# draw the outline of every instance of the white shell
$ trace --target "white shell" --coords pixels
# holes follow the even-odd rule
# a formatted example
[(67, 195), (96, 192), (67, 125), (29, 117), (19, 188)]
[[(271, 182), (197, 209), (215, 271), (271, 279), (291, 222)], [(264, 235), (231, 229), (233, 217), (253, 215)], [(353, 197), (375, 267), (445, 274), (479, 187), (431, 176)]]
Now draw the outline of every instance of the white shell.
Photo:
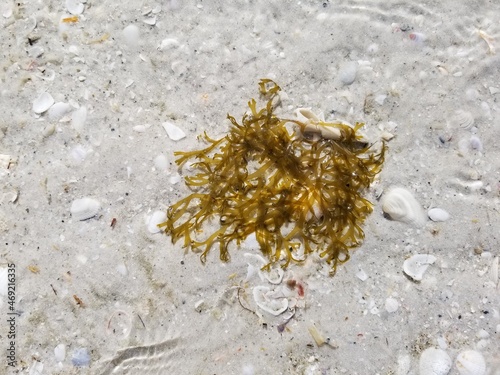
[(428, 348), (422, 352), (419, 362), (419, 375), (447, 375), (450, 370), (452, 365), (452, 361), (449, 355), (443, 350), (435, 348)]
[(462, 375), (484, 375), (486, 372), (486, 365), (485, 360), (483, 356), (480, 352), (472, 350), (467, 350), (458, 354), (456, 361), (456, 365), (458, 372)]
[(393, 220), (404, 222), (417, 225), (423, 225), (426, 219), (425, 214), (421, 206), (410, 192), (403, 188), (393, 188), (382, 197), (382, 210)]
[(83, 4), (76, 0), (66, 0), (66, 8), (70, 14), (71, 13), (73, 15), (78, 15), (83, 13), (84, 9), (84, 4)]
[(62, 344), (58, 344), (54, 349), (54, 353), (55, 359), (57, 362), (63, 362), (66, 356), (66, 349), (65, 345), (61, 343)]
[(48, 110), (54, 103), (55, 102), (53, 98), (49, 93), (45, 92), (43, 92), (38, 98), (34, 100), (33, 104), (32, 109), (35, 113), (40, 114)]
[(397, 311), (399, 307), (399, 303), (397, 299), (390, 297), (386, 299), (385, 304), (385, 308), (388, 313), (392, 313)]
[(428, 215), (431, 220), (435, 222), (442, 222), (447, 221), (450, 217), (449, 213), (443, 209), (439, 208), (433, 208), (428, 211)]
[(86, 220), (96, 216), (100, 208), (100, 204), (97, 200), (88, 197), (84, 197), (84, 198), (73, 200), (70, 210), (73, 218), (80, 221)]
[(83, 132), (85, 124), (87, 117), (87, 111), (86, 107), (80, 107), (80, 108), (76, 110), (72, 113), (71, 120), (72, 126), (79, 134)]
[(288, 298), (282, 297), (274, 296), (275, 292), (268, 287), (264, 286), (257, 286), (253, 288), (253, 296), (256, 303), (258, 307), (262, 309), (262, 310), (275, 316), (279, 315), (286, 311), (288, 307)]
[(412, 279), (416, 281), (421, 281), (423, 276), (429, 265), (433, 264), (436, 260), (435, 256), (428, 254), (415, 254), (409, 258), (404, 261), (403, 265), (403, 269), (404, 273)]
[(54, 121), (58, 121), (71, 110), (72, 106), (67, 103), (62, 102), (58, 102), (49, 108), (48, 113), (49, 118)]
[(349, 85), (353, 83), (356, 78), (356, 76), (358, 68), (358, 63), (355, 61), (351, 61), (342, 65), (339, 70), (338, 75), (339, 80), (345, 85)]
[(160, 232), (161, 230), (158, 226), (158, 224), (160, 224), (166, 221), (167, 217), (166, 213), (163, 211), (156, 211), (150, 216), (149, 216), (147, 225), (148, 229), (149, 232), (154, 234)]
[(175, 125), (169, 122), (165, 122), (161, 124), (165, 130), (166, 131), (169, 138), (174, 141), (177, 141), (184, 138), (186, 135), (183, 130), (178, 127)]
[(450, 125), (458, 125), (458, 127), (465, 129), (469, 129), (473, 126), (474, 122), (474, 117), (470, 112), (463, 110), (456, 110), (454, 114), (451, 119), (452, 124)]
[(123, 29), (123, 35), (127, 43), (131, 46), (137, 46), (139, 42), (140, 36), (140, 31), (139, 29), (136, 25), (133, 24), (129, 25)]
[(413, 32), (409, 34), (409, 36), (410, 40), (414, 41), (416, 43), (421, 43), (425, 41), (426, 40), (426, 36), (422, 33), (417, 32)]

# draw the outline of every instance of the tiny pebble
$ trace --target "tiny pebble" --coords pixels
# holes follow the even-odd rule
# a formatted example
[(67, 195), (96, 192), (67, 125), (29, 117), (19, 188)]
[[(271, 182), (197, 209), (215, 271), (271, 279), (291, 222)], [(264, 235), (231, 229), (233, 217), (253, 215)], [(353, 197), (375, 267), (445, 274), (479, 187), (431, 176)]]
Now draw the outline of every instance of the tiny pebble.
[(61, 102), (57, 102), (49, 108), (48, 113), (49, 118), (54, 121), (58, 121), (71, 110), (72, 107), (67, 103)]

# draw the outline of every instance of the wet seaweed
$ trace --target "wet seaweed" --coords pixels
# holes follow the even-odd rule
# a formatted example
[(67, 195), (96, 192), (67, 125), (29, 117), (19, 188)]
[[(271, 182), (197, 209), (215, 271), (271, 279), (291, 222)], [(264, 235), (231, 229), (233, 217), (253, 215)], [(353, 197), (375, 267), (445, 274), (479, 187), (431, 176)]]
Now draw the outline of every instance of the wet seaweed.
[[(357, 123), (353, 127), (342, 123), (331, 123), (281, 118), (274, 112), (279, 103), (280, 87), (272, 80), (262, 79), (259, 84), (260, 94), (267, 104), (259, 109), (255, 98), (248, 102), (249, 109), (239, 123), (231, 114), (227, 116), (231, 124), (230, 133), (219, 139), (212, 139), (205, 133), (203, 137), (209, 146), (201, 150), (174, 152), (179, 169), (189, 160), (196, 173), (185, 178), (185, 183), (193, 192), (169, 207), (166, 221), (158, 226), (172, 237), (173, 244), (182, 239), (183, 247), (202, 251), (201, 258), (203, 263), (213, 247), (218, 243), (220, 260), (229, 261), (229, 244), (240, 245), (249, 235), (254, 234), (262, 252), (270, 262), (266, 267), (279, 262), (284, 269), (292, 262), (301, 262), (315, 250), (331, 267), (331, 274), (336, 273), (337, 265), (349, 260), (349, 250), (360, 245), (364, 237), (361, 225), (373, 209), (372, 205), (363, 195), (381, 169), (384, 160), (385, 144), (375, 153), (357, 131), (365, 124)], [(219, 220), (215, 226), (206, 225), (213, 219)], [(206, 229), (216, 227), (214, 231), (205, 236)]]

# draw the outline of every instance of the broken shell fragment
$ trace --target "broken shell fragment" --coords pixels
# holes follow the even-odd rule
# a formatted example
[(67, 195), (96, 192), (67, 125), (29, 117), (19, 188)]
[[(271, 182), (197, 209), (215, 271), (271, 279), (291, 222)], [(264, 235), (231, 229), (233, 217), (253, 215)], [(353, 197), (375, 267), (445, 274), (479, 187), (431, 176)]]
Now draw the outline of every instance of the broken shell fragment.
[(483, 356), (480, 352), (473, 350), (467, 350), (458, 354), (456, 361), (456, 365), (458, 372), (462, 375), (484, 375), (486, 372), (486, 365), (485, 360)]
[(174, 141), (177, 141), (184, 138), (186, 135), (183, 130), (178, 127), (170, 122), (164, 122), (162, 125), (165, 130), (166, 131), (169, 138)]
[(288, 299), (284, 297), (281, 297), (274, 295), (277, 294), (268, 287), (264, 286), (257, 286), (253, 288), (253, 296), (256, 303), (258, 307), (262, 309), (262, 310), (275, 316), (279, 315), (286, 311), (288, 307)]
[(77, 220), (82, 221), (89, 219), (97, 215), (100, 208), (100, 204), (97, 200), (87, 197), (82, 198), (74, 200), (72, 203), (70, 210), (73, 218)]
[(436, 259), (433, 255), (427, 254), (415, 254), (409, 258), (404, 261), (403, 266), (403, 270), (405, 274), (415, 281), (421, 281), (425, 272), (429, 266), (434, 263)]
[(38, 97), (38, 98), (34, 100), (33, 104), (32, 109), (35, 113), (40, 114), (48, 110), (54, 103), (54, 99), (49, 93), (45, 92)]
[(383, 195), (382, 202), (382, 210), (393, 220), (404, 222), (420, 226), (424, 224), (426, 219), (425, 214), (421, 206), (411, 193), (407, 190), (403, 188), (393, 188), (387, 193)]
[(448, 374), (452, 366), (452, 362), (450, 356), (443, 350), (435, 348), (428, 348), (422, 352), (419, 362), (419, 375), (444, 375)]

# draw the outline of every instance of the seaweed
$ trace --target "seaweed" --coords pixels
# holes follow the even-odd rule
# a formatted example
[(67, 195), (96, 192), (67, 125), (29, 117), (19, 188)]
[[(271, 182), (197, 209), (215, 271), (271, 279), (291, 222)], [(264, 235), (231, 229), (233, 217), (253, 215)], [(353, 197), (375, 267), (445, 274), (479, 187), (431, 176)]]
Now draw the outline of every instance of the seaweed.
[[(343, 123), (326, 123), (305, 112), (307, 121), (280, 117), (274, 113), (280, 102), (279, 95), (280, 87), (272, 80), (262, 79), (259, 84), (260, 94), (267, 101), (265, 106), (258, 109), (256, 99), (251, 99), (248, 104), (249, 109), (239, 122), (231, 115), (226, 115), (231, 124), (230, 132), (221, 139), (212, 139), (205, 133), (203, 137), (209, 146), (200, 150), (175, 152), (177, 165), (181, 168), (189, 160), (196, 173), (185, 178), (186, 184), (193, 192), (168, 208), (167, 220), (159, 225), (172, 239), (173, 244), (183, 238), (183, 247), (201, 251), (201, 262), (205, 262), (210, 251), (218, 242), (220, 259), (225, 262), (229, 260), (229, 243), (240, 245), (249, 235), (254, 234), (262, 252), (269, 261), (265, 269), (278, 262), (285, 269), (291, 261), (301, 262), (315, 250), (331, 267), (331, 274), (336, 273), (337, 265), (349, 260), (349, 250), (360, 245), (364, 237), (361, 225), (373, 209), (372, 204), (362, 195), (380, 171), (384, 160), (385, 144), (375, 153), (357, 131), (365, 124), (357, 123), (353, 127)], [(207, 225), (211, 219), (218, 219), (218, 225)], [(205, 229), (219, 228), (205, 236)]]

